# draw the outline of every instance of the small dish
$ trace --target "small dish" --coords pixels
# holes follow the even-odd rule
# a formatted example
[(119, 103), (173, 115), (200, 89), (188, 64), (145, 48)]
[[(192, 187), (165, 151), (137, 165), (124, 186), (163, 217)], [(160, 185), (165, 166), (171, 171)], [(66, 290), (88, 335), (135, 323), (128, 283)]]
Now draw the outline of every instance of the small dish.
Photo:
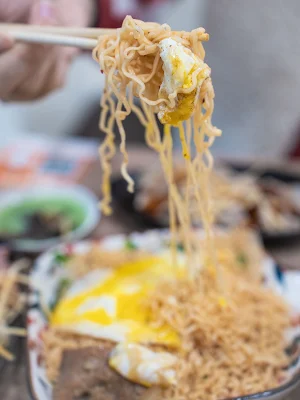
[[(62, 186), (30, 187), (26, 189), (9, 191), (0, 194), (0, 217), (2, 224), (0, 220), (0, 232), (3, 230), (4, 216), (7, 210), (11, 213), (11, 211), (31, 202), (56, 202), (58, 205), (60, 201), (64, 205), (73, 204), (73, 214), (77, 220), (76, 225), (67, 233), (63, 235), (46, 238), (28, 238), (26, 237), (6, 239), (6, 241), (11, 250), (26, 253), (38, 253), (56, 245), (62, 242), (78, 240), (84, 238), (93, 231), (100, 219), (100, 211), (98, 205), (98, 201), (95, 195), (83, 186), (77, 185), (72, 185), (68, 186)], [(80, 213), (80, 218), (76, 216)]]

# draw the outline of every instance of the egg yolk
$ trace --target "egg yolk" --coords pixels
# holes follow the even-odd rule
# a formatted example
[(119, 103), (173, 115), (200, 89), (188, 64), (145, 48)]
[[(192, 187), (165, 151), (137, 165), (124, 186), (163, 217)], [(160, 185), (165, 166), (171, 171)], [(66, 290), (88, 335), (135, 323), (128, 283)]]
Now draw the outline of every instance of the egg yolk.
[[(178, 125), (181, 122), (190, 118), (193, 113), (201, 85), (206, 78), (210, 75), (210, 68), (188, 48), (170, 38), (160, 41), (160, 54), (163, 62), (164, 78), (160, 88), (159, 97), (167, 99), (177, 93), (175, 101), (176, 105), (171, 107), (163, 103), (160, 107), (160, 110), (158, 114), (160, 121), (164, 124)], [(193, 74), (198, 70), (195, 87), (188, 93), (182, 93), (181, 90), (191, 88), (193, 84)]]
[[(81, 292), (73, 296), (67, 294), (58, 304), (51, 317), (51, 325), (63, 327), (71, 331), (75, 331), (81, 326), (85, 326), (85, 334), (89, 334), (86, 329), (91, 329), (90, 335), (109, 339), (109, 329), (117, 326), (124, 330), (122, 340), (134, 342), (176, 345), (180, 342), (177, 334), (168, 326), (158, 326), (150, 323), (155, 319), (145, 304), (145, 300), (151, 291), (164, 279), (179, 279), (185, 277), (185, 270), (181, 267), (176, 267), (167, 259), (160, 257), (150, 257), (126, 264), (116, 269), (112, 269), (110, 275), (104, 280), (87, 289), (83, 288)], [(105, 329), (105, 338), (101, 332), (101, 328)], [(115, 337), (111, 331), (111, 341)]]

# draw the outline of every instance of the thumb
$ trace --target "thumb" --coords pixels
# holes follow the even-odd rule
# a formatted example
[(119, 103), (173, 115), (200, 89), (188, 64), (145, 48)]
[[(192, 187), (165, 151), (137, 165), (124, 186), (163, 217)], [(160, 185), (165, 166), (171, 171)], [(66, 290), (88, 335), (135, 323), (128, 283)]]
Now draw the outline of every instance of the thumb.
[(43, 25), (53, 25), (57, 24), (58, 18), (57, 14), (57, 10), (55, 6), (51, 1), (47, 0), (36, 0), (32, 8), (30, 13), (29, 22), (30, 24)]
[(3, 51), (4, 52), (11, 49), (12, 48), (14, 44), (14, 40), (8, 36), (3, 36), (5, 35), (0, 34), (0, 55)]

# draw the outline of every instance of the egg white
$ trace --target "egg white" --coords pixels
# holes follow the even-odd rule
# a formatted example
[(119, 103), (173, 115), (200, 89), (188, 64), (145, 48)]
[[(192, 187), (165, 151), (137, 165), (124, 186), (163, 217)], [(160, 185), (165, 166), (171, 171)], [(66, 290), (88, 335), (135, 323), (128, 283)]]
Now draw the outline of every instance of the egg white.
[(186, 272), (184, 260), (185, 256), (179, 257), (179, 265), (173, 265), (170, 251), (160, 251), (160, 254), (149, 256), (135, 261), (129, 262), (117, 268), (106, 268), (94, 270), (74, 282), (65, 296), (61, 299), (52, 313), (50, 322), (52, 326), (72, 332), (87, 335), (117, 342), (121, 341), (147, 343), (156, 343), (176, 346), (179, 342), (178, 335), (168, 326), (159, 327), (149, 324), (150, 310), (144, 304), (147, 296), (157, 285), (161, 281), (165, 279), (182, 278), (186, 276)]
[[(164, 68), (164, 78), (162, 84), (161, 89), (165, 90), (168, 94), (175, 92), (178, 88), (183, 88), (186, 76), (190, 73), (194, 66), (200, 64), (201, 60), (197, 60), (195, 55), (188, 49), (173, 39), (168, 38), (161, 41), (159, 45), (160, 51), (160, 56), (163, 62)], [(174, 61), (176, 61), (176, 65), (174, 65)]]
[(128, 379), (137, 383), (147, 386), (157, 385), (166, 386), (174, 384), (176, 381), (176, 375), (175, 366), (178, 361), (176, 356), (168, 352), (162, 351), (156, 352), (142, 345), (131, 343), (119, 343), (113, 350), (110, 355), (109, 362), (110, 367), (114, 369), (123, 376)]
[[(165, 38), (159, 44), (160, 52), (160, 56), (163, 62), (164, 77), (159, 92), (159, 97), (168, 99), (168, 103), (161, 103), (158, 115), (160, 122), (175, 125), (184, 120), (190, 118), (194, 111), (195, 105), (199, 95), (201, 85), (206, 78), (210, 76), (210, 68), (188, 48), (171, 38)], [(195, 86), (195, 79), (194, 74), (196, 71), (197, 81)]]

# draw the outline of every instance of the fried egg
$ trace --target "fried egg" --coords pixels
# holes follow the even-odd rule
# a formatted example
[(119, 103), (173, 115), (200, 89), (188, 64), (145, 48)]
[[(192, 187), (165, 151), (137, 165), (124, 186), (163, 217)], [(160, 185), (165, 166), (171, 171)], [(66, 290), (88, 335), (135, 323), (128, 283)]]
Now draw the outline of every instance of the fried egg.
[(176, 373), (175, 368), (178, 361), (176, 356), (168, 352), (163, 351), (155, 352), (144, 346), (137, 344), (119, 343), (113, 350), (110, 355), (109, 362), (110, 367), (114, 369), (125, 378), (139, 384), (149, 387), (153, 385), (168, 386), (176, 383)]
[(168, 99), (169, 104), (161, 103), (158, 115), (160, 121), (164, 124), (176, 125), (180, 122), (189, 119), (193, 113), (203, 81), (210, 76), (210, 68), (188, 48), (171, 38), (167, 38), (162, 40), (159, 44), (160, 52), (160, 56), (163, 62), (164, 77), (159, 92), (159, 97)]
[(128, 263), (118, 268), (103, 268), (91, 271), (83, 278), (73, 283), (65, 295), (58, 303), (51, 317), (51, 325), (68, 331), (117, 342), (153, 343), (176, 346), (180, 343), (177, 334), (168, 326), (159, 326), (149, 323), (153, 319), (150, 311), (145, 304), (145, 300), (150, 291), (154, 289), (161, 280), (168, 279), (179, 279), (185, 276), (186, 272), (183, 259), (176, 266), (172, 265), (170, 252), (156, 256), (152, 256)]

